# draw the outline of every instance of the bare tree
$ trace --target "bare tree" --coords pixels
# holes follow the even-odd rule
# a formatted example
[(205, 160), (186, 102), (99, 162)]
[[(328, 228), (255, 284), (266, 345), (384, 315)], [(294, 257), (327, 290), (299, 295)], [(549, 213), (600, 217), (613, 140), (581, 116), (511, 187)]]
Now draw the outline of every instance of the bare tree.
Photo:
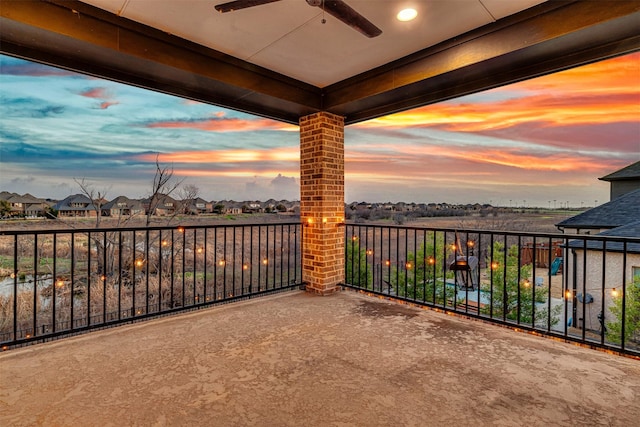
[(173, 165), (161, 165), (159, 161), (159, 155), (157, 155), (155, 163), (156, 169), (152, 184), (152, 190), (149, 199), (149, 204), (146, 216), (146, 226), (149, 226), (151, 221), (151, 217), (157, 209), (159, 204), (164, 198), (164, 196), (170, 196), (182, 183), (184, 179), (175, 179)]
[(182, 205), (182, 209), (185, 214), (191, 213), (190, 210), (193, 206), (195, 201), (199, 195), (199, 189), (196, 185), (192, 184), (186, 184), (181, 188), (179, 192), (179, 196), (181, 199)]
[(80, 187), (82, 194), (86, 196), (91, 201), (95, 211), (96, 211), (96, 228), (100, 228), (100, 222), (102, 213), (101, 210), (103, 204), (104, 204), (108, 189), (98, 190), (89, 182), (84, 178), (81, 179), (73, 178), (77, 185)]

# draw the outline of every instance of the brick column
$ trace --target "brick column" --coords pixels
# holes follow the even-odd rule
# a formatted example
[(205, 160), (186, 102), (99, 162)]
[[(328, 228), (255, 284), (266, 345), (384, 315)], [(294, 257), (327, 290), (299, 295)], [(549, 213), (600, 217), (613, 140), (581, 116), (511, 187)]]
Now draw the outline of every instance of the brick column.
[(344, 118), (325, 112), (319, 112), (300, 118), (300, 147), (301, 219), (303, 225), (302, 262), (302, 279), (307, 282), (307, 291), (323, 295), (328, 295), (340, 289), (337, 285), (344, 282), (345, 249), (344, 244)]

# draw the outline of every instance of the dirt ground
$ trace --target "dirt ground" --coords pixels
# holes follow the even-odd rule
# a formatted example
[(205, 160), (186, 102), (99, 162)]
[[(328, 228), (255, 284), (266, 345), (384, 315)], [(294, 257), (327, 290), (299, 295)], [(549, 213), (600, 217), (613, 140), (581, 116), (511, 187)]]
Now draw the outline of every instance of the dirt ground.
[(404, 225), (415, 227), (449, 228), (468, 229), (478, 229), (482, 230), (536, 232), (545, 233), (558, 233), (561, 231), (554, 225), (570, 217), (577, 215), (580, 212), (554, 211), (549, 211), (540, 213), (503, 213), (496, 216), (433, 217), (429, 217), (412, 219), (407, 219)]
[[(226, 225), (230, 226), (248, 224), (264, 224), (290, 222), (299, 222), (299, 216), (284, 214), (250, 214), (228, 215), (212, 215), (192, 216), (160, 217), (153, 217), (150, 225), (158, 227), (168, 226), (215, 225)], [(96, 228), (96, 218), (66, 218), (64, 219), (54, 219), (4, 220), (0, 221), (0, 231), (27, 230), (39, 230)], [(125, 220), (103, 217), (100, 221), (100, 228), (137, 227), (145, 227), (147, 218), (142, 217)]]
[[(502, 213), (497, 216), (470, 216), (407, 218), (403, 225), (419, 227), (473, 229), (511, 231), (536, 232), (560, 232), (554, 225), (580, 212), (572, 211), (558, 211), (544, 211), (540, 213), (529, 212), (523, 213)], [(153, 218), (152, 226), (203, 225), (226, 225), (259, 224), (289, 222), (299, 222), (299, 216), (295, 215), (275, 214), (242, 214), (236, 215), (179, 216), (171, 219), (160, 217)], [(15, 230), (33, 230), (87, 228), (94, 228), (96, 223), (95, 219), (70, 219), (48, 220), (44, 219), (30, 220), (6, 220), (0, 221), (0, 231)], [(142, 227), (146, 224), (144, 218), (135, 219), (125, 222), (109, 218), (102, 218), (100, 224), (101, 228), (118, 227)], [(372, 221), (367, 223), (384, 225), (395, 224), (392, 220)]]

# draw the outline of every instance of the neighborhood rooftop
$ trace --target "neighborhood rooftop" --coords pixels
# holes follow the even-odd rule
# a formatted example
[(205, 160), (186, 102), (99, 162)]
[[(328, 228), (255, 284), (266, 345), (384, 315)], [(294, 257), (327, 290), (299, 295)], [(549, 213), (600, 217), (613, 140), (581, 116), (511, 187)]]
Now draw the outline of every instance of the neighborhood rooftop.
[(640, 218), (640, 189), (637, 189), (608, 202), (560, 222), (556, 226), (560, 228), (575, 228), (588, 229), (615, 228), (626, 224), (635, 219)]
[(607, 181), (626, 180), (631, 179), (640, 178), (640, 160), (619, 170), (609, 174), (603, 177), (599, 178), (600, 180)]

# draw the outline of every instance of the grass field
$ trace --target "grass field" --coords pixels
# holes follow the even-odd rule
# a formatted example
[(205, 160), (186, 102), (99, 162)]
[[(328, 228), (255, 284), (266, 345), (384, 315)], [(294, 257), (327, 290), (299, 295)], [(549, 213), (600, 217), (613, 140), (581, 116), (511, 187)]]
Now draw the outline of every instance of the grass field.
[[(554, 225), (581, 212), (574, 210), (538, 210), (529, 212), (510, 212), (484, 216), (475, 215), (469, 216), (408, 218), (402, 223), (407, 226), (418, 227), (472, 229), (510, 231), (541, 232), (560, 232)], [(176, 216), (170, 219), (161, 217), (152, 218), (152, 226), (205, 225), (222, 225), (263, 224), (290, 222), (299, 222), (299, 216), (275, 214), (241, 214), (233, 215)], [(9, 230), (36, 230), (59, 229), (90, 228), (95, 227), (95, 219), (88, 219), (32, 220), (8, 220), (0, 221), (0, 231)], [(141, 217), (124, 222), (109, 218), (101, 218), (101, 228), (121, 227), (143, 227), (146, 219)], [(393, 220), (385, 220), (366, 222), (373, 224), (384, 225), (395, 224)]]

